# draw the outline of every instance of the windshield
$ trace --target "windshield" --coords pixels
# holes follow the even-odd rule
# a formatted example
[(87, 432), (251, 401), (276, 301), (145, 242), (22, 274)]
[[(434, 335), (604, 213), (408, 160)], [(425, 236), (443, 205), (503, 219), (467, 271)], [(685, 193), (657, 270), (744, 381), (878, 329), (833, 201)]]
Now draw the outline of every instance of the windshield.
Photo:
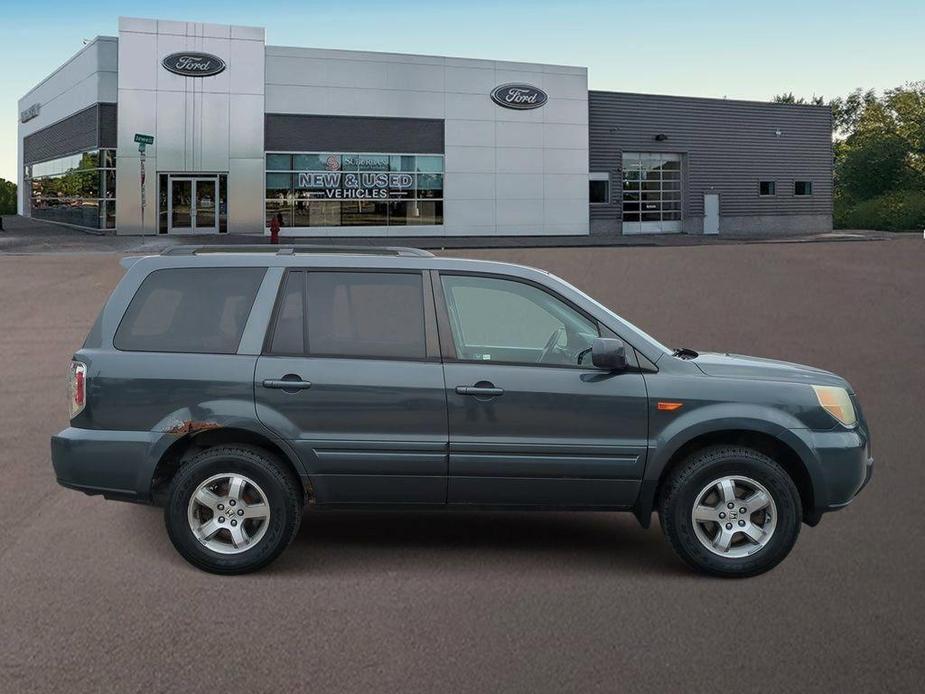
[(555, 275), (547, 272), (550, 277), (579, 293), (596, 306), (628, 327), (665, 353), (672, 354), (672, 350), (650, 335), (627, 320), (618, 315), (595, 299), (570, 283)]

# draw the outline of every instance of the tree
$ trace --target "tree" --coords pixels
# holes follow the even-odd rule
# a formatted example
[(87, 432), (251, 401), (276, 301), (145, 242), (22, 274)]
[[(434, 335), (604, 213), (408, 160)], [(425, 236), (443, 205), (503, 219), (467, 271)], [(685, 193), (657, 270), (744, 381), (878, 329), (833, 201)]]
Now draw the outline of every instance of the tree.
[(860, 87), (843, 99), (839, 97), (832, 99), (830, 103), (833, 113), (833, 129), (836, 135), (844, 137), (853, 132), (857, 125), (861, 115), (866, 107), (877, 102), (876, 92), (872, 89), (865, 92)]
[[(880, 96), (873, 90), (856, 89), (844, 98), (838, 97), (829, 102), (833, 118), (833, 146), (835, 158), (835, 177), (834, 214), (836, 226), (898, 230), (921, 229), (925, 224), (925, 80), (887, 90)], [(799, 104), (808, 102), (790, 92), (773, 96), (773, 102)], [(823, 103), (816, 96), (811, 103)]]
[(17, 187), (15, 183), (0, 178), (0, 215), (7, 215), (16, 214), (17, 210)]
[(824, 97), (813, 95), (808, 103), (803, 97), (796, 98), (792, 92), (777, 94), (772, 98), (772, 102), (776, 103), (793, 104), (807, 104), (819, 106), (825, 105)]

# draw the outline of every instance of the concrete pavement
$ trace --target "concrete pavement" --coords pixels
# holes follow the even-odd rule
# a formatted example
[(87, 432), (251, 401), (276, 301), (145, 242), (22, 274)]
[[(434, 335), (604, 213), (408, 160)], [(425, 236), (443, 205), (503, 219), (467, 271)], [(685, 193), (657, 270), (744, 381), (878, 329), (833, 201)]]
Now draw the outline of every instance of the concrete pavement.
[(438, 691), (920, 691), (923, 676), (925, 520), (921, 505), (925, 468), (921, 461), (925, 375), (925, 241), (911, 239), (866, 243), (766, 244), (657, 248), (466, 250), (454, 254), (510, 260), (544, 267), (572, 282), (670, 345), (741, 352), (807, 363), (836, 371), (854, 384), (872, 428), (876, 471), (870, 486), (850, 507), (803, 531), (792, 555), (771, 573), (741, 582), (706, 578), (688, 571), (672, 554), (656, 525), (643, 531), (629, 514), (308, 512), (295, 543), (268, 570), (246, 577), (217, 577), (194, 570), (173, 551), (159, 510), (83, 496), (56, 486), (48, 458), (48, 437), (66, 424), (65, 367), (121, 273), (117, 255), (0, 256), (0, 671), (0, 692), (93, 691)]

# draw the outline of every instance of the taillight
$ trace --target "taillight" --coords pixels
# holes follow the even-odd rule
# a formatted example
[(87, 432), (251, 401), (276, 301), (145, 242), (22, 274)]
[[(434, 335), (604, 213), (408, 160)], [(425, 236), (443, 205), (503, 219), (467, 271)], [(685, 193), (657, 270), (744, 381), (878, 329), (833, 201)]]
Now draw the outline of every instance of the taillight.
[(68, 374), (68, 395), (70, 414), (71, 420), (84, 409), (86, 402), (86, 373), (87, 369), (86, 364), (76, 360), (72, 360), (70, 366)]

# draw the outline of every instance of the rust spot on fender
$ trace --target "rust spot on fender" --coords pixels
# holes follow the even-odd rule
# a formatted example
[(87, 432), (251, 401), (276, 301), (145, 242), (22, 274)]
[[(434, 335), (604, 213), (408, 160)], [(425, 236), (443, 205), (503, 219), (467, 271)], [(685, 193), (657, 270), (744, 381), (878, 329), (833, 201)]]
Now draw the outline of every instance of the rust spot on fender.
[(179, 435), (183, 435), (222, 428), (222, 425), (214, 422), (207, 422), (191, 420), (187, 420), (178, 423), (165, 430), (165, 433)]

